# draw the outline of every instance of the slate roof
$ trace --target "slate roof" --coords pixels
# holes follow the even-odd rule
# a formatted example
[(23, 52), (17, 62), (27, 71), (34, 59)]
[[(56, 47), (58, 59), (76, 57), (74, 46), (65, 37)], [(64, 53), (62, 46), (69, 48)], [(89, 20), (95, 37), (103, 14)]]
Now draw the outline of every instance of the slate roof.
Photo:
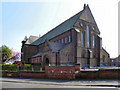
[(39, 38), (36, 36), (31, 36), (26, 40), (25, 44), (30, 44), (37, 40)]
[(56, 42), (49, 42), (48, 40), (48, 44), (50, 48), (52, 51), (53, 52), (60, 52), (58, 51), (65, 47), (65, 44), (60, 43)]
[(42, 56), (42, 54), (43, 53), (39, 52), (38, 53), (32, 56), (32, 58), (40, 56)]
[[(90, 9), (88, 5), (86, 5), (88, 6), (84, 5), (84, 9), (70, 18), (65, 21), (56, 27), (51, 30), (47, 33), (35, 41), (36, 42), (31, 43), (31, 45), (40, 45), (40, 44), (45, 42), (46, 39), (49, 40), (67, 31), (73, 28), (74, 28), (74, 24), (76, 23), (79, 18), (83, 20), (85, 20), (89, 22), (91, 22), (97, 25), (92, 14)], [(97, 27), (96, 31), (100, 34), (98, 27)]]
[[(53, 52), (59, 52), (59, 50), (63, 49), (66, 45), (61, 43), (55, 42), (53, 42), (47, 41), (47, 43), (52, 51)], [(38, 52), (38, 53), (32, 56), (32, 58), (42, 56), (42, 52)]]
[(50, 31), (41, 37), (30, 45), (38, 45), (45, 42), (46, 39), (50, 40), (51, 39), (69, 30), (72, 28), (73, 28), (74, 25), (80, 16), (82, 12), (82, 11), (78, 13), (72, 17), (62, 23), (56, 27), (54, 28)]

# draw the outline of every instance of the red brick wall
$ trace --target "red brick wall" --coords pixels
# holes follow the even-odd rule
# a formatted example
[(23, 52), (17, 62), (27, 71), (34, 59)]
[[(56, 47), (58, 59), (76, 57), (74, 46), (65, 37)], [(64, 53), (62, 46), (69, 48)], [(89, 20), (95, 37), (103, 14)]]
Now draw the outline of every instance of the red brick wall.
[(120, 70), (100, 70), (99, 73), (99, 78), (103, 78), (103, 79), (105, 78), (110, 79), (108, 78), (114, 79), (118, 79), (119, 76), (120, 78)]
[(4, 77), (16, 77), (20, 78), (18, 77), (25, 78), (45, 78), (45, 73), (43, 72), (18, 72), (20, 73), (16, 72), (3, 72), (2, 75)]
[(75, 79), (75, 74), (74, 71), (75, 73), (75, 68), (73, 67), (53, 67), (45, 66), (45, 69), (46, 77), (50, 79)]
[(45, 73), (29, 73), (21, 72), (20, 76), (21, 74), (21, 77), (25, 77), (36, 78), (45, 78)]
[(114, 70), (110, 69), (112, 70), (102, 69), (104, 70), (94, 71), (82, 71), (76, 74), (75, 75), (76, 79), (118, 79), (119, 76), (120, 78), (120, 73), (119, 75), (120, 71), (118, 70)]
[(119, 79), (120, 75), (120, 73), (119, 75), (120, 71), (118, 70), (111, 70), (113, 69), (109, 70), (107, 70), (103, 69), (105, 70), (95, 71), (83, 71), (76, 73), (76, 71), (79, 71), (79, 65), (78, 65), (74, 67), (66, 67), (68, 66), (64, 67), (53, 67), (45, 66), (45, 73), (43, 72), (18, 72), (20, 73), (16, 72), (8, 72), (4, 71), (2, 72), (2, 76), (7, 77), (21, 77), (26, 78), (24, 77), (35, 78), (41, 78), (56, 79), (88, 79), (86, 80), (93, 79)]

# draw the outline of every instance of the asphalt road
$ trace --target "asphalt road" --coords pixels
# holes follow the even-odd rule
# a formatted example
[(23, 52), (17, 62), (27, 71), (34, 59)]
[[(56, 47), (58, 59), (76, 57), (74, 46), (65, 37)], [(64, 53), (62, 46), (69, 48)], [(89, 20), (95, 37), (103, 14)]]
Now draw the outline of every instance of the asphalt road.
[(98, 86), (67, 86), (63, 85), (65, 86), (61, 85), (48, 85), (42, 84), (28, 83), (20, 83), (16, 82), (18, 83), (14, 82), (1, 82), (0, 83), (2, 83), (2, 88), (113, 88), (113, 90), (116, 88), (114, 87), (104, 87), (100, 86), (102, 87)]

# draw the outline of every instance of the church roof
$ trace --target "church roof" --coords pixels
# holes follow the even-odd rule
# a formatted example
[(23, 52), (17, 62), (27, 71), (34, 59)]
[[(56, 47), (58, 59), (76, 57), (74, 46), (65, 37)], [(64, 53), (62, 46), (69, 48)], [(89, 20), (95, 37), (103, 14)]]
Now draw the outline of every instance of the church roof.
[[(90, 9), (88, 5), (86, 5), (88, 6), (84, 5), (84, 9), (75, 15), (70, 18), (59, 25), (54, 28), (44, 35), (32, 43), (30, 44), (33, 45), (40, 45), (40, 44), (45, 42), (46, 39), (49, 40), (67, 31), (68, 31), (73, 28), (75, 23), (76, 23), (78, 19), (80, 19), (93, 23), (97, 26), (96, 22), (95, 21)], [(96, 32), (98, 32), (100, 34), (98, 27), (97, 27)]]
[(52, 51), (53, 52), (60, 52), (58, 51), (65, 47), (65, 44), (60, 43), (56, 42), (52, 42), (48, 41), (48, 44), (50, 48)]
[(38, 53), (32, 56), (32, 58), (37, 57), (43, 56), (42, 55), (41, 51), (40, 53), (39, 51)]
[(72, 17), (62, 23), (56, 27), (54, 28), (50, 31), (41, 37), (30, 45), (38, 45), (45, 42), (46, 39), (50, 40), (51, 39), (69, 30), (72, 28), (73, 28), (74, 25), (80, 16), (82, 12), (82, 11), (78, 13)]

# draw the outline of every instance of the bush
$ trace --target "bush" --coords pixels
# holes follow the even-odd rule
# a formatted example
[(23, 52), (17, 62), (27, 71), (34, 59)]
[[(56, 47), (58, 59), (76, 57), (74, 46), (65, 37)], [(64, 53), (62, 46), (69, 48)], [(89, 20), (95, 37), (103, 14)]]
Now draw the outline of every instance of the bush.
[(15, 70), (15, 65), (13, 64), (1, 64), (0, 66), (2, 66), (2, 70)]
[(24, 64), (24, 69), (27, 70), (31, 70), (31, 64)]
[(25, 67), (31, 67), (31, 64), (24, 64)]
[(31, 70), (31, 64), (24, 64), (24, 66), (16, 66), (13, 64), (0, 64), (1, 67), (2, 65), (2, 70), (12, 71), (16, 71), (27, 70)]

